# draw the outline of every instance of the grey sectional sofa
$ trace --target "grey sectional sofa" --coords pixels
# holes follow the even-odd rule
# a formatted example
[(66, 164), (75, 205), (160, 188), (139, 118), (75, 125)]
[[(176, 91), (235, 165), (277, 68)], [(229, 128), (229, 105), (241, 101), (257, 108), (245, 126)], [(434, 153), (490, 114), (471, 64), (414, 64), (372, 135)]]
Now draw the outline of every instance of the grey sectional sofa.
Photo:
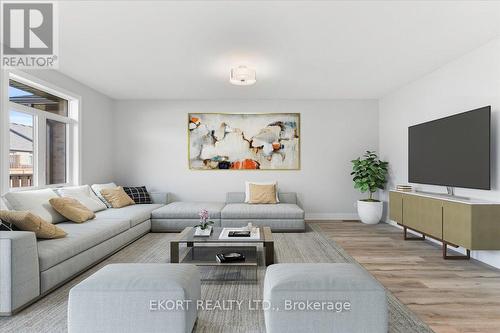
[(67, 232), (67, 236), (59, 239), (37, 240), (33, 232), (21, 231), (0, 231), (0, 315), (10, 315), (43, 296), (101, 260), (107, 257), (150, 231), (151, 227), (151, 212), (167, 204), (167, 194), (154, 194), (152, 204), (143, 205), (139, 204), (118, 209), (111, 208), (96, 213), (95, 219), (79, 224), (68, 222), (57, 223), (57, 226)]
[(279, 193), (280, 204), (271, 205), (244, 204), (244, 193), (228, 193), (226, 203), (207, 202), (203, 203), (190, 202), (177, 202), (169, 203), (167, 193), (150, 193), (154, 204), (138, 204), (117, 209), (109, 208), (96, 213), (96, 218), (84, 223), (61, 222), (56, 225), (66, 231), (68, 235), (61, 239), (37, 240), (33, 232), (21, 231), (0, 231), (0, 315), (11, 315), (53, 290), (87, 269), (149, 232), (177, 232), (186, 227), (196, 225), (199, 220), (198, 212), (202, 209), (207, 209), (216, 226), (231, 227), (245, 226), (250, 222), (256, 225), (270, 226), (273, 231), (303, 231), (305, 227), (304, 220), (304, 212), (298, 205), (295, 193)]
[(305, 231), (304, 213), (303, 209), (298, 205), (296, 193), (278, 193), (280, 203), (276, 204), (250, 204), (244, 203), (245, 195), (243, 192), (231, 192), (226, 194), (226, 202), (174, 202), (153, 211), (151, 221), (152, 225), (151, 232), (176, 232), (181, 231), (186, 227), (196, 225), (199, 220), (198, 214), (201, 209), (207, 209), (209, 213), (210, 219), (214, 222), (214, 226), (231, 227), (241, 227), (251, 223), (255, 225), (270, 226), (272, 230), (276, 232), (291, 231)]

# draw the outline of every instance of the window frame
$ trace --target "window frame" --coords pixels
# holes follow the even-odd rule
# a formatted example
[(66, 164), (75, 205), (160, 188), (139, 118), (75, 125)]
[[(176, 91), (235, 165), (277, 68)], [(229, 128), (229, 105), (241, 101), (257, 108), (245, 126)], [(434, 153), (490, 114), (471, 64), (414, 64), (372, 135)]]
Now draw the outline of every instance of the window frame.
[[(6, 162), (0, 164), (0, 191), (2, 195), (8, 192), (79, 185), (81, 181), (81, 97), (66, 90), (39, 79), (22, 71), (14, 70), (3, 70), (0, 86), (2, 98), (0, 113), (1, 123), (5, 125), (0, 129), (1, 135), (0, 139), (2, 143), (0, 147), (1, 160)], [(33, 186), (10, 188), (9, 163), (10, 141), (9, 136), (10, 110), (29, 114), (33, 116), (34, 143), (33, 148)], [(53, 120), (67, 124), (66, 139), (66, 183), (54, 184), (47, 184), (46, 173), (46, 151), (47, 147), (46, 134), (46, 125), (47, 119)], [(63, 116), (23, 105), (9, 101), (9, 79), (22, 83), (64, 99), (68, 100), (68, 116)]]

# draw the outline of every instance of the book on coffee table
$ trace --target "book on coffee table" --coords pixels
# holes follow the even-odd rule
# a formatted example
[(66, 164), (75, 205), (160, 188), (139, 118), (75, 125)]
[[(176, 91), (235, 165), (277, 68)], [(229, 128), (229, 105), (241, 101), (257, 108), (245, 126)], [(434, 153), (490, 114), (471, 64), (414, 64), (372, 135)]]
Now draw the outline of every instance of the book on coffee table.
[(260, 228), (256, 227), (254, 227), (250, 230), (249, 230), (245, 227), (241, 228), (223, 228), (219, 236), (219, 239), (223, 240), (224, 239), (229, 239), (233, 240), (238, 239), (245, 240), (256, 240), (260, 239)]
[(245, 257), (242, 253), (236, 252), (231, 252), (229, 253), (218, 253), (216, 256), (216, 258), (217, 262), (222, 263), (238, 262), (245, 261)]
[(243, 231), (229, 231), (228, 233), (228, 237), (249, 237), (251, 236), (251, 232), (247, 230)]

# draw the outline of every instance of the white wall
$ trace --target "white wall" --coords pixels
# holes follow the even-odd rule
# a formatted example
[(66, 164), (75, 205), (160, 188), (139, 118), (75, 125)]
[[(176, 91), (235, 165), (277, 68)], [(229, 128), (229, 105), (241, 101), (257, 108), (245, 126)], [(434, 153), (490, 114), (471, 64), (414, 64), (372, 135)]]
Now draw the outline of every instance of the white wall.
[(28, 74), (80, 96), (82, 100), (80, 111), (80, 117), (82, 132), (81, 141), (81, 176), (82, 184), (89, 184), (109, 181), (113, 176), (112, 153), (113, 149), (112, 142), (112, 128), (113, 130), (112, 116), (113, 100), (91, 88), (59, 72), (51, 70), (28, 70)]
[[(353, 189), (350, 175), (350, 161), (368, 149), (376, 149), (378, 145), (378, 123), (377, 102), (373, 100), (340, 100), (336, 101), (300, 100), (268, 100), (166, 101), (117, 101), (114, 109), (115, 135), (115, 176), (114, 180), (120, 184), (139, 185), (144, 184), (153, 190), (170, 191), (178, 200), (213, 201), (223, 201), (227, 191), (243, 191), (245, 180), (277, 180), (281, 190), (298, 192), (308, 218), (355, 218), (354, 202), (361, 196)], [(187, 144), (187, 116), (189, 112), (254, 113), (283, 112), (301, 112), (301, 171), (193, 171), (188, 169)]]
[[(498, 130), (500, 126), (500, 38), (493, 41), (422, 78), (405, 86), (383, 98), (379, 102), (380, 149), (381, 157), (390, 162), (391, 176), (390, 187), (408, 182), (407, 167), (407, 130), (408, 126), (457, 113), (488, 105), (492, 106), (492, 191), (457, 189), (455, 194), (470, 197), (500, 201), (500, 165), (499, 160), (500, 150)], [(471, 256), (500, 268), (500, 251), (477, 251)], [(414, 185), (420, 190), (440, 192), (445, 192), (445, 187)], [(387, 191), (382, 197), (387, 200)]]

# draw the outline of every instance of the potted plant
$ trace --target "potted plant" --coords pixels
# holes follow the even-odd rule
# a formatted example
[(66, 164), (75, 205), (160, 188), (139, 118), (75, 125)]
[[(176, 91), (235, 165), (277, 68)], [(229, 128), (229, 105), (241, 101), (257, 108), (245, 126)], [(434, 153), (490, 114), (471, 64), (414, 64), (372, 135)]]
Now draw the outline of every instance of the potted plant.
[(206, 209), (202, 209), (199, 214), (200, 218), (200, 222), (199, 224), (195, 226), (195, 231), (194, 235), (197, 236), (210, 236), (212, 231), (212, 226), (210, 225), (214, 224), (214, 222), (209, 220), (209, 214), (207, 210)]
[(351, 161), (353, 165), (353, 170), (351, 173), (354, 183), (354, 188), (359, 190), (363, 193), (369, 192), (369, 198), (356, 201), (358, 214), (362, 222), (368, 224), (375, 224), (379, 222), (382, 216), (383, 210), (383, 204), (380, 200), (373, 199), (373, 193), (380, 189), (384, 189), (387, 181), (388, 167), (388, 162), (381, 161), (374, 151), (367, 151), (363, 156)]

